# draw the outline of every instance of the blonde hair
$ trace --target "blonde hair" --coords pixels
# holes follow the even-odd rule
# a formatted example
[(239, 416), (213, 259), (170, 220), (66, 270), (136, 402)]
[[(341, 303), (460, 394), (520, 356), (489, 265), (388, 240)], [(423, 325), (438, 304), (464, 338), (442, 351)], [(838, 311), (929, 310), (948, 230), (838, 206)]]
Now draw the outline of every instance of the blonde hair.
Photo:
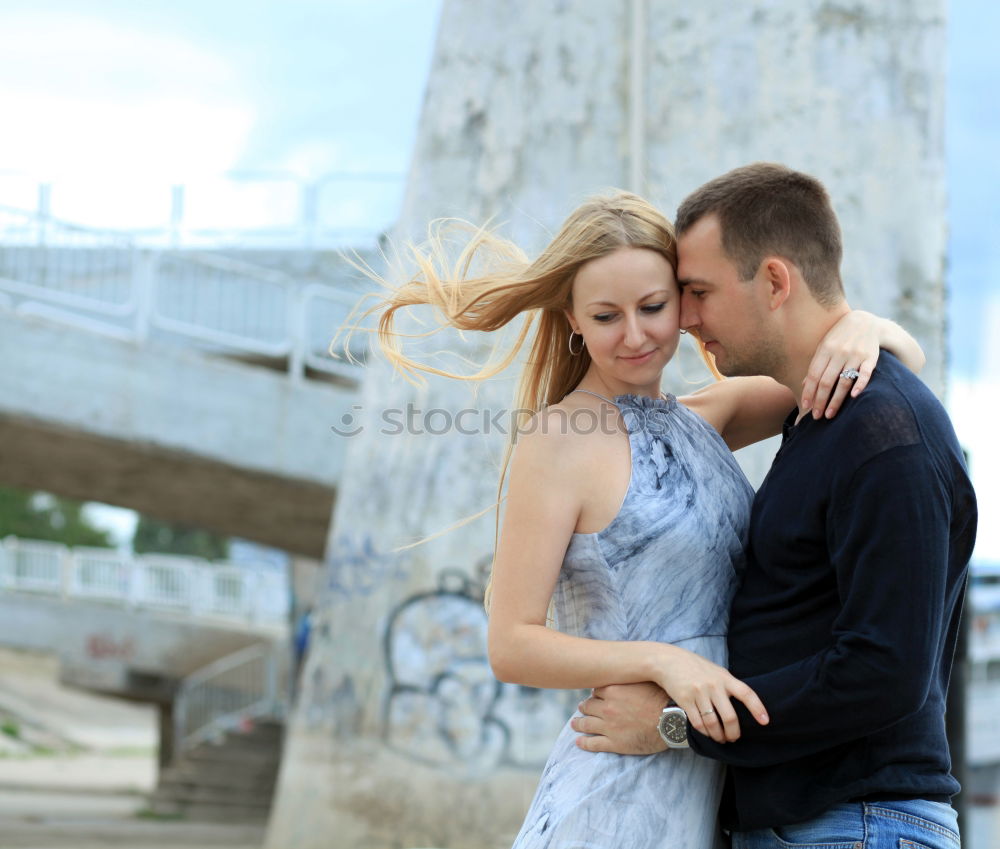
[[(397, 369), (411, 377), (423, 372), (476, 382), (495, 376), (509, 366), (528, 343), (528, 355), (515, 393), (514, 408), (523, 419), (514, 423), (501, 466), (495, 507), (499, 508), (506, 475), (519, 428), (530, 416), (559, 401), (580, 383), (592, 362), (586, 347), (573, 356), (569, 349), (571, 329), (564, 311), (572, 306), (572, 285), (581, 266), (626, 246), (657, 251), (676, 269), (676, 243), (672, 224), (646, 200), (629, 192), (616, 191), (588, 199), (571, 213), (551, 241), (532, 262), (516, 245), (483, 228), (472, 228), (472, 234), (453, 263), (448, 263), (445, 239), (456, 222), (435, 222), (426, 246), (409, 250), (419, 272), (364, 315), (379, 315), (377, 334), (380, 348)], [(438, 310), (442, 325), (429, 333), (449, 326), (464, 331), (496, 331), (524, 315), (524, 323), (509, 349), (471, 374), (457, 374), (420, 362), (403, 351), (402, 340), (413, 335), (399, 333), (395, 326), (397, 312), (425, 304)], [(499, 513), (497, 508), (494, 557), (499, 535)], [(489, 607), (489, 584), (484, 601)]]

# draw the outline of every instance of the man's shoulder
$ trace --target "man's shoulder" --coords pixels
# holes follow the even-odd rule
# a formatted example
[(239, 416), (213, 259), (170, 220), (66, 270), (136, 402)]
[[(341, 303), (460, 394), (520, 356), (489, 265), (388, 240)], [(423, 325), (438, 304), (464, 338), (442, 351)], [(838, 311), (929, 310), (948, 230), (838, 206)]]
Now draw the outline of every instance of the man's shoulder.
[(926, 406), (947, 416), (942, 404), (923, 380), (916, 374), (905, 366), (890, 352), (883, 350), (874, 371), (871, 386), (877, 390), (881, 389), (881, 395), (887, 397), (897, 396), (916, 408)]
[(856, 400), (860, 401), (859, 410), (866, 416), (877, 415), (880, 410), (898, 411), (896, 418), (906, 419), (910, 427), (932, 439), (942, 427), (947, 435), (952, 433), (950, 418), (941, 401), (918, 375), (907, 368), (891, 353), (883, 350), (868, 387)]
[(859, 464), (884, 451), (905, 446), (922, 446), (957, 450), (957, 441), (948, 415), (940, 401), (920, 378), (901, 364), (896, 358), (887, 352), (883, 352), (871, 380), (863, 393), (845, 405), (841, 413), (844, 419), (841, 428), (831, 428), (839, 442), (849, 446), (851, 454)]

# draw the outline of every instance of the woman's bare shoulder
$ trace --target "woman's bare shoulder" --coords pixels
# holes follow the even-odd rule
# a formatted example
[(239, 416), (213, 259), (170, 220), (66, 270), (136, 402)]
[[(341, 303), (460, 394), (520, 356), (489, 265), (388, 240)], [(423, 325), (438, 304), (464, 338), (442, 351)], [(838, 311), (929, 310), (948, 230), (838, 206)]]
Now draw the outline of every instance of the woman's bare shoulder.
[(678, 401), (703, 418), (718, 431), (722, 433), (738, 412), (741, 405), (756, 397), (769, 397), (779, 390), (779, 385), (769, 377), (759, 376), (739, 376), (728, 378), (711, 383), (690, 394), (678, 397)]
[(534, 458), (572, 464), (573, 468), (579, 469), (600, 461), (603, 445), (611, 437), (619, 437), (623, 431), (617, 407), (600, 399), (586, 396), (568, 395), (559, 403), (550, 405), (532, 416), (518, 430), (515, 453)]

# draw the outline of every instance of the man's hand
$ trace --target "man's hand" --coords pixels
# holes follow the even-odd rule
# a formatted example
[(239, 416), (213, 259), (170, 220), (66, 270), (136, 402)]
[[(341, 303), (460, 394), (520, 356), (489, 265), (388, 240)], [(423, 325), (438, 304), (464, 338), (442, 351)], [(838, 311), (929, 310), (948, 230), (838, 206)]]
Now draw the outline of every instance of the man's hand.
[(644, 755), (660, 752), (668, 748), (656, 729), (659, 718), (669, 699), (664, 690), (652, 683), (623, 684), (596, 688), (591, 697), (580, 703), (579, 710), (585, 715), (571, 721), (573, 729), (586, 735), (576, 739), (577, 746), (590, 752), (608, 752), (630, 755)]

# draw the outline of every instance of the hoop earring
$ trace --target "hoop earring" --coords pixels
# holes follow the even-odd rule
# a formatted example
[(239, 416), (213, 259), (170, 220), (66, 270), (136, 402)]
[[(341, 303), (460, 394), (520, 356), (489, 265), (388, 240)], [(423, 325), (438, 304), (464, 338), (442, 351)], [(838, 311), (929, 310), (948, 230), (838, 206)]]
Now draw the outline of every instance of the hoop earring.
[(679, 330), (680, 334), (687, 335), (688, 333), (688, 331), (682, 328)]
[[(582, 336), (582, 334), (578, 334), (574, 331), (572, 331), (568, 338), (568, 349), (571, 356), (576, 356), (580, 354), (585, 347), (585, 341)], [(578, 350), (574, 351), (572, 347), (572, 339), (574, 335), (581, 335), (581, 345)]]

